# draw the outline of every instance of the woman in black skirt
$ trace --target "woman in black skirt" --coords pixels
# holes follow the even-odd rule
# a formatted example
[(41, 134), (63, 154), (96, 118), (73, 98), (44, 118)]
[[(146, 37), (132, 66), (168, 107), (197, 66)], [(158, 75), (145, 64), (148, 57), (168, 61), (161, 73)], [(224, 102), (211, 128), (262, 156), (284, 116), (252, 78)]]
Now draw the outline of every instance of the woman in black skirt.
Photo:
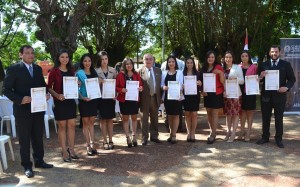
[(97, 154), (97, 151), (94, 145), (95, 139), (94, 130), (94, 126), (95, 118), (97, 114), (98, 99), (90, 99), (87, 94), (85, 82), (86, 79), (94, 78), (98, 78), (98, 76), (92, 65), (91, 57), (89, 54), (85, 54), (81, 57), (80, 62), (80, 66), (81, 70), (79, 70), (76, 74), (78, 78), (78, 79), (81, 83), (81, 85), (79, 89), (79, 109), (83, 124), (83, 133), (85, 138), (87, 150), (87, 154), (88, 156), (92, 156)]
[[(162, 75), (161, 86), (164, 92), (163, 97), (164, 104), (166, 111), (167, 116), (168, 114), (168, 120), (170, 131), (170, 137), (166, 140), (169, 142), (173, 144), (177, 143), (176, 142), (176, 133), (178, 129), (179, 123), (179, 115), (181, 114), (182, 110), (182, 101), (184, 98), (182, 91), (183, 79), (183, 74), (181, 70), (178, 70), (178, 65), (175, 57), (171, 56), (170, 55), (167, 59), (166, 71), (162, 72)], [(169, 99), (168, 98), (168, 85), (169, 81), (178, 81), (180, 86), (180, 95), (177, 100)]]
[[(76, 105), (75, 99), (65, 99), (63, 92), (63, 76), (74, 76), (75, 74), (71, 64), (71, 60), (67, 50), (61, 50), (58, 54), (55, 64), (54, 68), (50, 72), (48, 76), (48, 83), (47, 88), (48, 86), (49, 91), (54, 99), (54, 115), (59, 127), (58, 132), (58, 137), (62, 150), (62, 157), (65, 162), (71, 162), (71, 158), (74, 159), (78, 159), (78, 156), (74, 153), (75, 131)], [(68, 141), (68, 149), (66, 144)]]
[(200, 78), (199, 73), (196, 69), (196, 67), (194, 59), (190, 57), (185, 60), (185, 66), (183, 71), (183, 75), (186, 76), (196, 76), (197, 92), (196, 94), (192, 95), (185, 93), (184, 95), (185, 99), (183, 100), (183, 104), (185, 112), (185, 120), (187, 131), (187, 142), (195, 142), (195, 133), (197, 126), (197, 111), (199, 110), (200, 98), (200, 93), (198, 88), (202, 85), (202, 83), (199, 78)]
[[(114, 147), (114, 146), (112, 138), (113, 134), (113, 119), (115, 116), (115, 98), (103, 98), (103, 94), (102, 97), (99, 101), (98, 107), (101, 117), (100, 122), (100, 126), (102, 134), (103, 140), (103, 148), (106, 150), (115, 148)], [(110, 79), (116, 79), (116, 74), (117, 76), (115, 69), (109, 66), (108, 65), (108, 54), (104, 51), (100, 51), (98, 54), (99, 58), (97, 64), (96, 72), (97, 72), (101, 86), (106, 81)], [(107, 134), (109, 138), (109, 144), (107, 141)]]

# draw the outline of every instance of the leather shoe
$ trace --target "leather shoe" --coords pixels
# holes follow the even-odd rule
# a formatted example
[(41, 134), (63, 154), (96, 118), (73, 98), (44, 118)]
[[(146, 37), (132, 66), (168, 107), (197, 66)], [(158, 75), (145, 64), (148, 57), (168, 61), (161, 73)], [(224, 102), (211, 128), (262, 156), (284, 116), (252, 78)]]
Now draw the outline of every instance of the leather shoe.
[(255, 143), (259, 145), (267, 143), (270, 141), (265, 139), (266, 138), (262, 138)]
[(150, 141), (157, 143), (162, 143), (162, 141), (157, 138), (153, 139), (150, 139)]
[(148, 142), (148, 140), (143, 140), (142, 143), (143, 146), (146, 146)]
[(276, 143), (279, 148), (284, 148), (284, 145), (281, 140), (276, 140)]
[(52, 164), (48, 164), (44, 162), (40, 163), (37, 164), (36, 162), (35, 167), (36, 168), (53, 168), (53, 165)]
[(34, 177), (34, 173), (32, 169), (26, 169), (24, 173), (27, 178), (31, 178)]

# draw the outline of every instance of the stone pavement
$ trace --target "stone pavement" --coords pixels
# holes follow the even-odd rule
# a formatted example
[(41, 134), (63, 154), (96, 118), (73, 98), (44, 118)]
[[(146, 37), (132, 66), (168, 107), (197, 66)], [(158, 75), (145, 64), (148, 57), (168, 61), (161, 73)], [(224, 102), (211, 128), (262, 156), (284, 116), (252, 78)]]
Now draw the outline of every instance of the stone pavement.
[[(299, 124), (300, 116), (294, 115), (284, 117), (284, 140), (285, 148), (281, 149), (277, 147), (273, 138), (266, 145), (256, 145), (255, 141), (260, 138), (261, 126), (261, 118), (260, 111), (256, 112), (251, 139), (249, 143), (237, 140), (231, 144), (223, 141), (226, 133), (225, 116), (221, 117), (218, 132), (217, 141), (211, 145), (206, 144), (206, 140), (209, 130), (207, 125), (205, 112), (202, 108), (198, 115), (197, 143), (186, 143), (186, 133), (177, 133), (178, 144), (172, 145), (167, 142), (168, 134), (161, 118), (160, 134), (159, 138), (165, 142), (160, 144), (151, 143), (147, 146), (139, 146), (135, 148), (126, 148), (126, 140), (121, 125), (116, 124), (114, 138), (115, 150), (103, 150), (99, 141), (98, 156), (90, 157), (86, 156), (82, 131), (76, 127), (76, 151), (81, 158), (70, 163), (64, 163), (60, 155), (60, 150), (53, 125), (50, 126), (50, 139), (44, 139), (45, 149), (45, 161), (55, 165), (54, 169), (35, 169), (35, 178), (27, 179), (23, 173), (23, 169), (20, 165), (18, 139), (13, 139), (16, 161), (11, 161), (9, 152), (7, 154), (9, 161), (9, 168), (0, 175), (0, 186), (76, 186), (189, 186), (261, 186), (265, 187), (278, 186), (300, 186), (300, 128)], [(100, 139), (100, 131), (98, 123), (95, 127), (97, 141)], [(137, 136), (141, 141), (141, 131), (139, 127)], [(272, 121), (271, 130), (274, 135), (274, 122)]]

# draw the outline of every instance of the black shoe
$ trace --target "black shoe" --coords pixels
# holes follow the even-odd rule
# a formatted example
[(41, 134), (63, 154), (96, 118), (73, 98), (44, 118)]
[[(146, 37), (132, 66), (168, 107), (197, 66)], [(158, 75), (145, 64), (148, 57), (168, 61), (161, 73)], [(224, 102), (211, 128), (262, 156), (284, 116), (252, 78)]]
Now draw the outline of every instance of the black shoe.
[(167, 142), (171, 142), (172, 138), (170, 136), (167, 140)]
[(35, 168), (53, 168), (53, 165), (52, 164), (48, 164), (44, 162), (40, 163), (36, 163), (35, 165)]
[(128, 148), (131, 148), (132, 146), (132, 142), (129, 136), (126, 137), (127, 141)]
[(284, 148), (284, 145), (281, 140), (276, 140), (276, 143), (279, 148)]
[(61, 152), (61, 156), (62, 156), (64, 162), (68, 162), (68, 163), (72, 161), (70, 155), (70, 153), (68, 158), (64, 158), (63, 156), (63, 152)]
[(157, 143), (162, 143), (162, 141), (157, 138), (156, 138), (151, 139), (150, 137), (150, 141)]
[(264, 138), (262, 138), (255, 143), (259, 145), (267, 143), (270, 141)]
[(75, 155), (77, 154), (72, 155), (68, 147), (67, 152), (68, 152), (70, 157), (73, 159), (79, 159), (78, 155)]
[(27, 178), (31, 178), (34, 177), (34, 173), (32, 169), (26, 169), (24, 173)]
[(211, 136), (207, 138), (207, 144), (213, 144), (214, 143), (216, 139), (216, 135), (212, 136), (211, 134)]
[(142, 142), (142, 145), (145, 146), (148, 144), (148, 140), (144, 139)]
[(114, 149), (114, 145), (113, 142), (109, 142), (109, 146), (108, 146), (110, 150)]

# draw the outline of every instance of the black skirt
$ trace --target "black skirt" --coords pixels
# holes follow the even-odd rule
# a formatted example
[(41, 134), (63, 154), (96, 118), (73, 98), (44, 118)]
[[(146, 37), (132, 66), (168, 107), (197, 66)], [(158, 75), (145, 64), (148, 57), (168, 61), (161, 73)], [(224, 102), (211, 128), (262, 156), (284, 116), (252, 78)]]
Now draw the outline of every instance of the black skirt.
[(102, 119), (113, 119), (115, 116), (115, 100), (111, 99), (99, 99), (98, 109), (100, 113)]
[(80, 99), (79, 100), (79, 106), (80, 116), (83, 117), (89, 117), (96, 116), (97, 114), (98, 99), (94, 99), (87, 102)]
[(256, 108), (256, 95), (246, 95), (246, 93), (242, 93), (242, 107), (241, 105), (242, 110), (255, 110)]
[(134, 115), (138, 114), (139, 104), (137, 101), (126, 101), (124, 102), (119, 102), (119, 103), (121, 114), (126, 115)]
[(223, 94), (216, 95), (216, 93), (207, 93), (207, 96), (204, 96), (204, 106), (207, 108), (217, 109), (222, 108), (224, 107), (224, 103)]
[(76, 103), (74, 99), (66, 99), (62, 101), (54, 100), (54, 112), (55, 120), (60, 121), (65, 120), (72, 119), (76, 118), (76, 110), (77, 108)]
[(185, 95), (185, 99), (183, 101), (184, 110), (187, 111), (198, 111), (199, 109), (200, 100), (200, 96), (198, 95)]

